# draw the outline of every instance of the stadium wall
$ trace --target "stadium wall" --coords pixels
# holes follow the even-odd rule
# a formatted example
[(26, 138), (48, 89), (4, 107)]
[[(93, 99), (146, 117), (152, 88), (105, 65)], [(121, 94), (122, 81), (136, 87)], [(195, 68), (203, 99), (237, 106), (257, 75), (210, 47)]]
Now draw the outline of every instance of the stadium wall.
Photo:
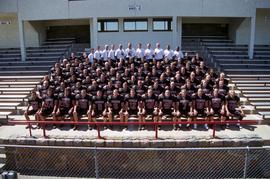
[[(18, 19), (16, 15), (0, 15), (0, 21), (9, 21), (12, 23), (4, 25), (0, 25), (0, 48), (15, 48), (19, 47), (19, 34), (18, 23)], [(39, 46), (41, 42), (45, 40), (46, 38), (46, 30), (42, 23), (38, 22), (33, 22), (25, 21), (24, 25), (25, 31), (25, 43), (26, 47), (32, 47)]]
[[(118, 18), (129, 17), (135, 18), (144, 17), (182, 17), (184, 23), (214, 23), (216, 22), (229, 24), (229, 36), (238, 44), (249, 44), (250, 34), (250, 18), (256, 14), (256, 29), (255, 44), (270, 44), (270, 35), (269, 31), (270, 27), (270, 3), (266, 0), (229, 0), (225, 1), (221, 0), (171, 0), (167, 1), (161, 0), (150, 0), (146, 1), (140, 0), (129, 1), (123, 0), (100, 0), (90, 1), (86, 0), (82, 1), (78, 0), (74, 1), (64, 0), (60, 0), (56, 1), (52, 0), (0, 0), (0, 20), (4, 18), (13, 20), (11, 25), (0, 25), (0, 47), (19, 47), (18, 22), (17, 15), (20, 14), (20, 18), (25, 21), (25, 41), (26, 46), (38, 46), (42, 41), (46, 39), (46, 26), (53, 24), (62, 24), (64, 20), (68, 24), (73, 24), (80, 23), (82, 20), (89, 23), (89, 19), (93, 17), (102, 18), (114, 17)], [(145, 43), (150, 42), (155, 43), (156, 36), (162, 44), (172, 44), (172, 32), (154, 32), (149, 29), (148, 32), (125, 32), (121, 31), (122, 24), (119, 24), (119, 32), (115, 32), (97, 33), (97, 43), (103, 45), (109, 42), (117, 44), (121, 43), (125, 44), (128, 40), (134, 43), (140, 42)], [(131, 5), (139, 5), (142, 10), (134, 11), (127, 9)], [(50, 20), (55, 20), (55, 22), (47, 22)], [(169, 11), (166, 7), (170, 7)], [(149, 24), (148, 28), (152, 27)]]

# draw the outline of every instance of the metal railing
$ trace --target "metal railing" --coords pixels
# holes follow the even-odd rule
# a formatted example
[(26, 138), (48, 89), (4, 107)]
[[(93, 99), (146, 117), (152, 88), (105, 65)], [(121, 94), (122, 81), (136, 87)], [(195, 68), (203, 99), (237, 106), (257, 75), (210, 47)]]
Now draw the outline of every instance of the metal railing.
[(224, 148), (98, 148), (76, 147), (37, 146), (5, 146), (7, 161), (4, 169), (17, 171), (22, 175), (45, 176), (71, 177), (100, 178), (164, 178), (248, 178), (270, 178), (270, 147), (246, 147)]
[(76, 125), (87, 125), (96, 126), (97, 128), (97, 137), (99, 138), (103, 138), (101, 135), (100, 130), (100, 126), (105, 126), (109, 125), (116, 126), (137, 125), (139, 125), (154, 126), (155, 136), (156, 140), (158, 137), (158, 126), (170, 125), (187, 124), (193, 125), (194, 124), (205, 124), (212, 125), (212, 134), (213, 138), (215, 138), (216, 128), (217, 125), (236, 124), (238, 124), (236, 123), (248, 125), (246, 124), (258, 124), (258, 121), (254, 120), (248, 120), (240, 121), (236, 120), (216, 121), (191, 121), (193, 122), (187, 121), (167, 122), (83, 122), (63, 121), (31, 121), (23, 120), (25, 121), (19, 120), (10, 120), (9, 123), (10, 124), (24, 125), (28, 125), (29, 131), (30, 136), (32, 137), (32, 127), (30, 127), (34, 124), (40, 124), (42, 127), (43, 133), (43, 137), (47, 137), (46, 134), (46, 125), (52, 124), (54, 125), (58, 125), (62, 124), (63, 125), (67, 124)]

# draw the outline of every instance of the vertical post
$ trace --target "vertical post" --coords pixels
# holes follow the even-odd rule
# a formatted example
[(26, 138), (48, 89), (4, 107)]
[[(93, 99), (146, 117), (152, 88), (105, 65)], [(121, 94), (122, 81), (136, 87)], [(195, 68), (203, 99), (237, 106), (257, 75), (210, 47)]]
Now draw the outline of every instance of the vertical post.
[(28, 125), (30, 137), (32, 137), (32, 126), (30, 122), (29, 121)]
[(178, 37), (179, 41), (178, 39), (178, 44), (182, 52), (182, 17), (178, 17)]
[[(20, 46), (21, 56), (21, 60), (24, 61), (26, 60), (26, 56), (25, 43), (25, 39), (24, 26), (24, 22), (20, 17), (20, 15), (17, 16), (19, 16), (18, 19), (19, 35)], [(18, 14), (20, 14), (19, 12)]]
[(172, 21), (172, 49), (173, 49), (177, 46), (179, 45), (178, 29), (177, 24), (177, 16), (173, 16)]
[(42, 123), (43, 135), (45, 139), (46, 137), (46, 128), (45, 130), (46, 126), (45, 123)]
[(248, 165), (249, 151), (249, 146), (247, 146), (247, 151), (246, 149), (245, 157), (244, 170), (243, 179), (246, 179), (247, 177), (247, 171), (248, 173), (247, 169), (248, 171)]
[(254, 15), (254, 16), (250, 18), (250, 36), (249, 47), (248, 51), (249, 59), (253, 59), (254, 52), (255, 36), (256, 20), (256, 15)]
[(216, 128), (216, 124), (214, 122), (213, 124), (213, 138), (215, 138)]
[(97, 152), (97, 147), (95, 147), (95, 157), (94, 155), (95, 161), (95, 167), (96, 179), (99, 179), (99, 172), (98, 165)]
[(158, 139), (158, 127), (156, 123), (155, 126), (155, 139)]
[(98, 138), (99, 140), (101, 138), (100, 131), (100, 127), (101, 126), (97, 125)]
[(97, 24), (97, 17), (94, 17), (90, 19), (90, 47), (92, 48), (96, 48), (97, 44), (98, 27)]

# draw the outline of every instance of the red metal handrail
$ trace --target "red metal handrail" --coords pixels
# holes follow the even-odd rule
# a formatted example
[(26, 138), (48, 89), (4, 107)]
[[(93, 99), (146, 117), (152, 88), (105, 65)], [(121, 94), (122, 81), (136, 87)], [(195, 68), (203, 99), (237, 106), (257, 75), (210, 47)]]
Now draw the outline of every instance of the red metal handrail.
[(216, 126), (216, 125), (229, 124), (238, 124), (236, 123), (243, 124), (258, 124), (258, 121), (254, 120), (248, 120), (240, 121), (236, 120), (220, 121), (193, 121), (191, 122), (187, 121), (167, 122), (169, 121), (163, 122), (91, 122), (81, 121), (77, 122), (71, 121), (37, 121), (17, 120), (11, 120), (10, 119), (9, 124), (26, 125), (30, 126), (29, 127), (29, 133), (32, 138), (32, 130), (31, 128), (32, 124), (41, 124), (42, 126), (43, 132), (43, 136), (46, 137), (46, 130), (45, 125), (48, 124), (55, 124), (55, 125), (59, 124), (63, 124), (84, 125), (95, 125), (97, 126), (98, 138), (102, 138), (100, 132), (100, 126), (109, 125), (150, 125), (154, 126), (155, 130), (155, 137), (157, 140), (158, 136), (158, 126), (170, 125), (183, 124), (208, 124), (213, 125), (213, 138), (215, 138)]

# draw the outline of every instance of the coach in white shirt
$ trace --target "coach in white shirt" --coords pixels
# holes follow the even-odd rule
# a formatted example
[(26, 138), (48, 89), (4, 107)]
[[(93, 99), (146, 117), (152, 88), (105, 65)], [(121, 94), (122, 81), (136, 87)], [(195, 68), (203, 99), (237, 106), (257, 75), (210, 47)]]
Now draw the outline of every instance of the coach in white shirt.
[(135, 50), (136, 49), (132, 48), (132, 45), (129, 41), (128, 46), (125, 51), (126, 57), (126, 59), (133, 59), (135, 56)]
[(94, 50), (92, 47), (90, 50), (90, 54), (88, 56), (89, 61), (92, 65), (94, 62)]
[(108, 58), (113, 61), (115, 60), (115, 48), (114, 50), (115, 47), (113, 43), (111, 46), (110, 52), (109, 50)]
[(101, 57), (101, 55), (100, 46), (97, 46), (97, 48), (95, 52), (94, 53), (94, 59), (98, 61), (100, 61)]
[(140, 61), (144, 59), (144, 49), (142, 48), (142, 44), (140, 43), (138, 43), (135, 55), (138, 61), (139, 60)]
[(180, 52), (180, 47), (178, 46), (175, 50), (174, 52), (174, 56), (175, 60), (179, 60), (184, 58), (184, 56), (182, 52), (181, 50)]
[(168, 60), (172, 60), (174, 55), (174, 52), (170, 49), (170, 45), (167, 45), (165, 50), (164, 51), (164, 57)]
[(115, 56), (117, 60), (124, 59), (125, 57), (125, 52), (123, 48), (122, 44), (120, 44), (119, 47), (115, 52)]
[(164, 57), (164, 52), (162, 48), (160, 48), (160, 43), (158, 43), (157, 42), (156, 47), (154, 51), (154, 59), (157, 61), (162, 61)]
[(145, 58), (148, 62), (153, 60), (154, 52), (152, 48), (151, 50), (151, 44), (149, 43), (148, 42), (147, 47), (145, 50), (144, 55)]
[(104, 61), (108, 61), (109, 57), (109, 46), (107, 45), (105, 45), (105, 48), (102, 52), (102, 58)]

